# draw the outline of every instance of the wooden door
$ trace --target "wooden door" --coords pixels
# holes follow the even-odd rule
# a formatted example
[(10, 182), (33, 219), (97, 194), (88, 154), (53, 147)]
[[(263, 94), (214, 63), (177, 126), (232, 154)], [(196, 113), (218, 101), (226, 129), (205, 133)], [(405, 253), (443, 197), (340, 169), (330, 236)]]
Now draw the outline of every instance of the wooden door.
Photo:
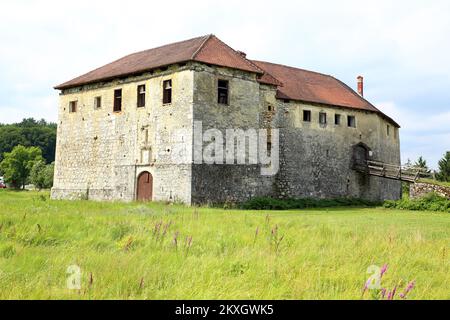
[(148, 172), (144, 172), (139, 175), (137, 185), (137, 200), (146, 202), (148, 201), (152, 201), (153, 183), (153, 179), (152, 175)]

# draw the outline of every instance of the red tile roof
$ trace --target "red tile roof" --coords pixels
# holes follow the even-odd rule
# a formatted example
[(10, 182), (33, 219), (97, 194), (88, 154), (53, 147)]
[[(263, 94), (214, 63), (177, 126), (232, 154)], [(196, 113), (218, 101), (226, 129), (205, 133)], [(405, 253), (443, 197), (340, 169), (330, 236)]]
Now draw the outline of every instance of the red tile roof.
[(213, 35), (208, 35), (201, 37), (195, 38), (132, 54), (115, 61), (55, 87), (55, 89), (65, 89), (81, 85), (114, 79), (114, 78), (127, 76), (142, 73), (156, 68), (189, 61), (195, 61), (238, 69), (256, 73), (263, 74), (263, 71), (229, 47)]
[(168, 66), (172, 64), (194, 61), (256, 73), (259, 83), (274, 85), (278, 87), (277, 98), (310, 102), (370, 111), (378, 113), (398, 126), (396, 123), (342, 82), (331, 76), (282, 65), (259, 61), (252, 61), (248, 59), (241, 53), (234, 50), (213, 35), (207, 35), (132, 54), (101, 67), (55, 87), (60, 90), (98, 82), (111, 80), (116, 78), (140, 74), (156, 68)]
[(400, 126), (392, 119), (385, 115), (378, 109), (358, 94), (344, 83), (332, 76), (297, 68), (261, 61), (253, 61), (256, 65), (270, 74), (283, 83), (283, 86), (278, 87), (277, 98), (309, 102), (349, 108), (375, 112), (380, 114), (398, 127)]

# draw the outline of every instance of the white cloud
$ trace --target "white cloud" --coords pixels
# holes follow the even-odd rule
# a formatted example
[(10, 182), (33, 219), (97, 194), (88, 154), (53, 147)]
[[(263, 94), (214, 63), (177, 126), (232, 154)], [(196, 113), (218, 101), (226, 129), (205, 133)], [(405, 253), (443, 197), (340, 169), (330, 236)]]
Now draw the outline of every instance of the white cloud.
[(439, 113), (429, 112), (429, 108), (423, 107), (421, 112), (412, 112), (406, 107), (397, 106), (394, 102), (382, 102), (375, 104), (381, 111), (399, 121), (402, 128), (400, 131), (401, 137), (402, 158), (405, 163), (407, 159), (416, 160), (419, 156), (423, 156), (428, 162), (430, 166), (436, 169), (438, 161), (446, 151), (450, 151), (450, 111)]

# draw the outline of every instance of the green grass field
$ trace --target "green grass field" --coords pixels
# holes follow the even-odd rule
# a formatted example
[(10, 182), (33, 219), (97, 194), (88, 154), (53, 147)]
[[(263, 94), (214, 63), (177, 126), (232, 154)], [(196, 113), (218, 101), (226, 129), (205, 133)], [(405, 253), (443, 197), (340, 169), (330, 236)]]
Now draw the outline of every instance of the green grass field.
[[(377, 208), (349, 208), (269, 212), (244, 211), (203, 208), (198, 209), (154, 203), (146, 205), (140, 204), (50, 201), (47, 193), (0, 191), (0, 299), (362, 299), (368, 299), (370, 295), (361, 296), (364, 283), (370, 275), (366, 273), (368, 266), (388, 264), (389, 268), (382, 284), (389, 288), (399, 285), (402, 289), (408, 281), (416, 280), (416, 286), (410, 295), (409, 299), (450, 299), (450, 215), (445, 213), (412, 212)], [(82, 290), (68, 290), (66, 283), (68, 278), (67, 267), (78, 264), (82, 272)]]

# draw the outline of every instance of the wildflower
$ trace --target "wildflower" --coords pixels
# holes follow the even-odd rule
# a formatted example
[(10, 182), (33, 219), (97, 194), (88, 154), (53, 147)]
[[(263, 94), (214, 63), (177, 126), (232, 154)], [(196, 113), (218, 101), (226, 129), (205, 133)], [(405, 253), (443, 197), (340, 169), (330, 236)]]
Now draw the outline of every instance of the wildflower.
[(400, 296), (402, 299), (406, 299), (407, 295), (414, 289), (415, 285), (415, 281), (413, 281), (409, 283), (406, 288), (404, 292), (400, 294)]
[(380, 278), (382, 278), (387, 271), (388, 269), (388, 265), (386, 264), (385, 263), (381, 269), (380, 274)]
[(386, 288), (383, 288), (381, 291), (381, 298), (384, 299), (386, 295), (386, 290), (387, 292)]

